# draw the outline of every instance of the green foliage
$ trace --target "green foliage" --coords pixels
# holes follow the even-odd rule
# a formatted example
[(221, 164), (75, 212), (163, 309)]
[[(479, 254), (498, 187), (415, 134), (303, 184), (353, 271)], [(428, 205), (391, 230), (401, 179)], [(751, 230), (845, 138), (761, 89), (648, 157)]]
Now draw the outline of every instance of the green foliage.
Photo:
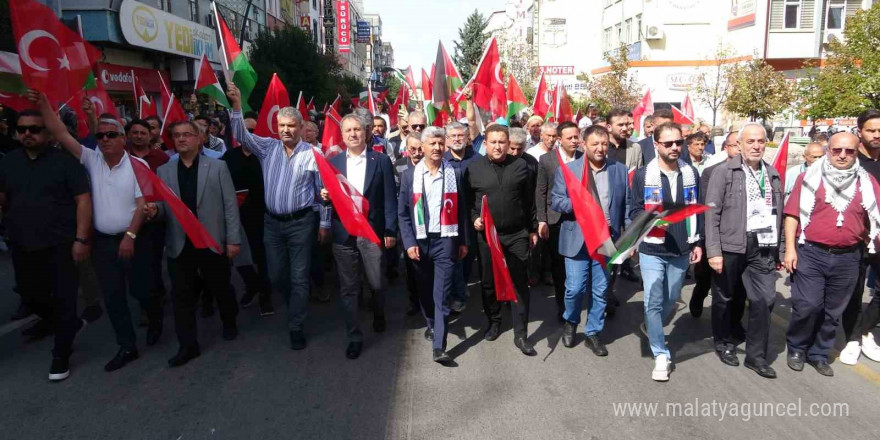
[(641, 97), (641, 86), (635, 77), (630, 75), (628, 61), (628, 48), (624, 44), (616, 51), (605, 55), (605, 59), (609, 64), (610, 72), (594, 76), (589, 82), (587, 88), (591, 99), (604, 112), (615, 108), (633, 109)]
[(463, 27), (459, 29), (459, 39), (454, 42), (455, 46), (454, 53), (452, 56), (454, 62), (458, 68), (464, 82), (467, 82), (473, 75), (484, 49), (485, 43), (488, 37), (485, 33), (487, 23), (482, 14), (475, 10), (467, 19)]
[(843, 39), (835, 40), (829, 44), (827, 50), (828, 54), (824, 68), (811, 70), (807, 79), (801, 81), (798, 91), (805, 117), (817, 118), (855, 116), (867, 107), (880, 108), (880, 30), (880, 4), (875, 4), (868, 10), (860, 10), (852, 17), (847, 18)]
[(717, 64), (710, 70), (698, 70), (692, 91), (694, 94), (694, 99), (703, 104), (712, 110), (712, 126), (716, 124), (718, 111), (724, 104), (727, 98), (730, 83), (729, 76), (733, 66), (726, 61), (735, 55), (732, 48), (723, 45), (720, 42), (711, 60)]
[(727, 98), (724, 106), (729, 112), (749, 117), (753, 121), (759, 119), (766, 120), (789, 108), (795, 99), (795, 93), (782, 72), (777, 71), (762, 59), (755, 58), (751, 61), (733, 66), (728, 73), (729, 88)]
[(297, 27), (289, 27), (270, 33), (261, 33), (254, 41), (249, 55), (250, 61), (258, 76), (258, 80), (250, 99), (251, 106), (256, 109), (260, 108), (273, 73), (277, 73), (280, 79), (289, 92), (291, 103), (295, 101), (301, 90), (307, 100), (313, 96), (317, 104), (333, 102), (337, 94), (341, 94), (344, 102), (350, 102), (351, 97), (356, 96), (364, 86), (361, 80), (343, 71), (332, 53), (322, 54), (309, 35)]
[(389, 74), (385, 81), (385, 85), (389, 91), (387, 98), (389, 103), (393, 103), (399, 93), (401, 87), (403, 82), (394, 74)]

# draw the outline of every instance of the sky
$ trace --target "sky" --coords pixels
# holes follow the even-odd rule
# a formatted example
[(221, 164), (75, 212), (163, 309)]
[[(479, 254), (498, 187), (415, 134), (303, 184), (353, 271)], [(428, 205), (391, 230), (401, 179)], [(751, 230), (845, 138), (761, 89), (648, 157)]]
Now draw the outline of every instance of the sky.
[(411, 64), (418, 83), (422, 66), (430, 73), (430, 67), (436, 58), (438, 40), (442, 40), (443, 44), (450, 56), (454, 53), (454, 41), (458, 39), (458, 29), (463, 26), (467, 17), (476, 9), (487, 18), (492, 11), (503, 10), (506, 0), (364, 0), (365, 13), (377, 13), (381, 15), (383, 30), (383, 40), (392, 44), (394, 52), (395, 67), (404, 69)]

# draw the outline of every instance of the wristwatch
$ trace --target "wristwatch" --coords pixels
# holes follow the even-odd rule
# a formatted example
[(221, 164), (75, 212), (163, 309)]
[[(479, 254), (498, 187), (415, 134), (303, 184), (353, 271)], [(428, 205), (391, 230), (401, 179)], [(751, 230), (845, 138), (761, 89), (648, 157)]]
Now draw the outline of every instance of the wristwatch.
[(86, 238), (76, 237), (74, 241), (82, 244), (87, 245), (89, 244), (89, 240)]
[(125, 234), (133, 240), (137, 238), (137, 235), (134, 233), (130, 231), (126, 231)]

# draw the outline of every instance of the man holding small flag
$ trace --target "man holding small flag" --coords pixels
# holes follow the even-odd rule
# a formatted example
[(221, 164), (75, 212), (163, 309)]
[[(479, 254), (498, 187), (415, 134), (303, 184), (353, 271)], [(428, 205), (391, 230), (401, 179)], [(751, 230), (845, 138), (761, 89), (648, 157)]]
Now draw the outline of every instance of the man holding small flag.
[[(596, 230), (583, 231), (575, 218), (574, 203), (590, 203), (585, 200), (571, 197), (561, 168), (555, 172), (555, 182), (552, 188), (551, 208), (561, 215), (559, 245), (559, 253), (564, 256), (565, 280), (565, 306), (562, 342), (569, 349), (575, 345), (575, 329), (580, 320), (583, 298), (587, 292), (587, 286), (591, 286), (591, 296), (587, 297), (588, 315), (585, 331), (585, 344), (596, 356), (606, 356), (608, 352), (599, 337), (603, 329), (608, 283), (603, 262), (591, 258), (585, 242), (585, 235), (600, 236), (599, 228), (609, 228), (611, 239), (619, 237), (624, 224), (629, 201), (629, 189), (626, 165), (606, 157), (609, 143), (609, 131), (600, 125), (587, 127), (582, 136), (584, 143), (584, 156), (565, 165), (577, 179), (576, 185), (586, 181), (594, 203), (598, 201), (607, 224), (590, 223)], [(559, 127), (574, 126), (572, 122), (565, 122)], [(590, 175), (585, 178), (582, 173), (589, 169)]]
[[(656, 381), (668, 381), (671, 364), (670, 352), (666, 344), (663, 330), (664, 324), (673, 316), (689, 264), (698, 262), (703, 255), (698, 245), (701, 216), (692, 215), (687, 220), (651, 229), (638, 249), (644, 289), (645, 322), (641, 329), (647, 337), (656, 363), (651, 378)], [(630, 220), (634, 220), (643, 211), (660, 211), (679, 206), (697, 204), (699, 175), (695, 168), (683, 162), (681, 158), (684, 140), (679, 125), (672, 123), (659, 125), (655, 130), (653, 136), (657, 157), (636, 171), (632, 180)]]
[(759, 123), (747, 123), (740, 131), (738, 139), (742, 154), (725, 162), (712, 173), (705, 197), (706, 204), (712, 206), (706, 214), (705, 247), (709, 265), (714, 272), (713, 283), (716, 288), (712, 298), (712, 325), (715, 350), (722, 363), (731, 366), (739, 366), (733, 329), (739, 327), (737, 311), (742, 309), (747, 298), (749, 303), (745, 366), (764, 378), (775, 378), (776, 374), (767, 359), (770, 329), (770, 319), (776, 293), (776, 272), (784, 258), (781, 230), (782, 226), (783, 189), (779, 172), (762, 159), (767, 141), (765, 128)]

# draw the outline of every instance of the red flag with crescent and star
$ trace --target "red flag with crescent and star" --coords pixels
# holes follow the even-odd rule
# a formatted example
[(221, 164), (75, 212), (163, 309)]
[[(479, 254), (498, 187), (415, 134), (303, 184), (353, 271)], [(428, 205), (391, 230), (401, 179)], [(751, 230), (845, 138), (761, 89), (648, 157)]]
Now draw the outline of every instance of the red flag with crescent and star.
[(474, 74), (473, 85), (473, 99), (475, 105), (490, 112), (493, 120), (507, 117), (507, 98), (502, 73), (501, 61), (496, 39), (492, 37)]
[(517, 302), (515, 289), (498, 236), (494, 221), (489, 208), (487, 195), (483, 195), (481, 213), (485, 234), (485, 238), (490, 249), (491, 261), (496, 297), (498, 301), (510, 301)]
[(277, 115), (280, 109), (290, 106), (289, 96), (287, 90), (276, 74), (273, 74), (262, 105), (254, 132), (258, 136), (279, 139), (277, 128)]
[(103, 55), (98, 49), (86, 42), (78, 33), (64, 25), (50, 8), (33, 0), (8, 1), (13, 32), (21, 62), (21, 71), (23, 80), (28, 87), (45, 93), (50, 100), (56, 102), (65, 102), (80, 91), (91, 72), (92, 67)]
[(381, 242), (367, 219), (369, 214), (369, 204), (367, 199), (357, 191), (337, 169), (325, 159), (317, 149), (313, 147), (312, 152), (324, 186), (327, 190), (335, 212), (346, 231), (351, 235), (364, 238), (378, 245)]

